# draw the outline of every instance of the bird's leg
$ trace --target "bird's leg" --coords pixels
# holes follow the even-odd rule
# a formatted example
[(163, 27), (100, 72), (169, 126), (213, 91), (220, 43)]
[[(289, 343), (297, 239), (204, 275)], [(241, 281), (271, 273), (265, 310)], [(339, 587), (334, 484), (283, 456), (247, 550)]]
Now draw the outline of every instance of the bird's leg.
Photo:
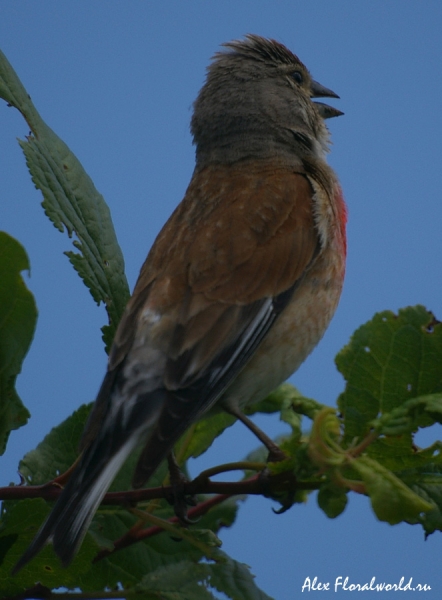
[(170, 480), (170, 482), (173, 492), (173, 505), (175, 514), (183, 525), (187, 525), (195, 523), (187, 517), (187, 507), (196, 505), (196, 499), (192, 496), (185, 496), (185, 485), (188, 481), (177, 463), (174, 453), (172, 451), (167, 457)]
[(168, 467), (170, 479), (171, 486), (175, 487), (179, 487), (186, 483), (187, 483), (187, 479), (181, 470), (178, 464), (173, 451), (167, 457)]
[(226, 411), (234, 416), (244, 424), (261, 442), (269, 451), (268, 462), (278, 462), (286, 459), (287, 455), (275, 444), (271, 438), (270, 438), (243, 413), (238, 409), (234, 407), (223, 407)]

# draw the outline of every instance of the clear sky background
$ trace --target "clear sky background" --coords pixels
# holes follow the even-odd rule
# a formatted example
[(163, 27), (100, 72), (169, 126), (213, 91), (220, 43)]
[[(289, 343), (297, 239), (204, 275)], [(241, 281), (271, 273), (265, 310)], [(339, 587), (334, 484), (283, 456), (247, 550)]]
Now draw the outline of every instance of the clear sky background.
[[(293, 0), (201, 0), (101, 2), (41, 2), (2, 0), (0, 12), (0, 44), (44, 119), (75, 153), (110, 206), (132, 289), (141, 265), (158, 231), (183, 195), (193, 170), (194, 154), (189, 131), (192, 104), (205, 78), (205, 68), (219, 44), (250, 32), (277, 39), (299, 55), (316, 79), (342, 96), (332, 103), (346, 114), (329, 122), (333, 143), (329, 161), (339, 175), (349, 208), (347, 277), (336, 317), (318, 348), (291, 380), (306, 395), (333, 406), (344, 385), (332, 359), (356, 328), (378, 311), (422, 303), (442, 320), (442, 174), (442, 3), (438, 0), (312, 0), (306, 3)], [(32, 184), (16, 139), (29, 133), (19, 113), (0, 104), (0, 227), (18, 239), (27, 250), (33, 268), (28, 283), (40, 308), (36, 335), (18, 382), (19, 393), (33, 415), (28, 426), (12, 433), (6, 453), (1, 459), (1, 485), (19, 481), (16, 472), (19, 459), (39, 442), (45, 434), (81, 404), (93, 400), (107, 364), (99, 329), (105, 322), (105, 309), (97, 307), (63, 254), (71, 242), (51, 225), (40, 206), (41, 197)], [(334, 582), (337, 576), (348, 576), (353, 583), (363, 583), (373, 578), (395, 584), (403, 576), (432, 586), (425, 599), (442, 598), (441, 533), (426, 540), (420, 527), (377, 523), (368, 501), (351, 493), (346, 513), (332, 522), (317, 507), (315, 497), (280, 516), (273, 514), (269, 500), (251, 498), (242, 506), (234, 528), (222, 531), (223, 549), (238, 560), (250, 565), (260, 587), (279, 600), (299, 598), (305, 577)], [(257, 445), (255, 439), (237, 423), (192, 470), (240, 458)], [(287, 430), (277, 418), (260, 417), (257, 422), (274, 436)], [(441, 435), (439, 430), (417, 440), (424, 444)]]

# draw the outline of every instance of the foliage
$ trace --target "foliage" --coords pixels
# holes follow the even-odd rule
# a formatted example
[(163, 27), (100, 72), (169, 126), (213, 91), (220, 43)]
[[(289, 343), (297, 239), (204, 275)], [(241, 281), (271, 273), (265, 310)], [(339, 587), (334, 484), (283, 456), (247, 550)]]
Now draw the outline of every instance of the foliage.
[(32, 340), (37, 318), (37, 310), (33, 296), (27, 289), (21, 276), (21, 271), (29, 269), (29, 261), (25, 251), (17, 241), (4, 232), (0, 232), (0, 454), (4, 453), (10, 431), (26, 424), (29, 413), (22, 403), (14, 387), (16, 378), (20, 372), (22, 363)]
[(124, 260), (117, 241), (110, 214), (109, 208), (78, 160), (63, 141), (47, 126), (38, 113), (25, 89), (3, 53), (0, 50), (0, 97), (20, 111), (30, 128), (31, 133), (26, 140), (19, 141), (35, 186), (43, 192), (43, 199), (42, 205), (46, 214), (58, 230), (63, 232), (65, 227), (70, 238), (74, 234), (77, 238), (73, 243), (78, 252), (69, 251), (65, 253), (89, 290), (97, 304), (104, 303), (108, 314), (109, 324), (103, 327), (103, 341), (109, 347), (124, 308), (129, 298), (129, 290), (124, 271)]
[[(278, 442), (288, 459), (265, 466), (265, 452), (258, 448), (239, 464), (215, 466), (188, 484), (187, 492), (197, 497), (197, 505), (188, 512), (200, 516), (198, 523), (185, 530), (178, 526), (167, 500), (167, 466), (162, 464), (150, 483), (153, 489), (137, 492), (137, 508), (130, 508), (130, 481), (136, 456), (130, 458), (117, 477), (93, 521), (78, 555), (69, 569), (62, 569), (49, 545), (14, 578), (9, 573), (47, 515), (63, 480), (59, 476), (76, 460), (77, 444), (90, 408), (84, 405), (46, 436), (42, 442), (19, 463), (25, 485), (0, 489), (3, 501), (0, 536), (0, 589), (2, 597), (51, 597), (57, 588), (81, 590), (85, 597), (208, 599), (220, 592), (233, 599), (268, 599), (255, 583), (248, 567), (222, 553), (217, 535), (221, 528), (233, 525), (244, 493), (259, 493), (278, 501), (284, 511), (316, 490), (319, 506), (329, 518), (337, 518), (345, 509), (350, 491), (369, 496), (376, 517), (393, 525), (402, 521), (421, 525), (427, 535), (442, 528), (441, 441), (421, 450), (413, 443), (416, 431), (442, 421), (442, 325), (422, 306), (378, 314), (355, 332), (348, 345), (338, 355), (335, 361), (347, 384), (338, 401), (339, 412), (302, 396), (296, 389), (286, 383), (247, 412), (277, 413), (291, 428), (291, 434)], [(108, 347), (128, 297), (124, 265), (107, 206), (67, 146), (44, 124), (5, 57), (0, 54), (0, 96), (24, 115), (33, 134), (21, 143), (35, 186), (42, 191), (45, 212), (59, 230), (78, 237), (74, 244), (79, 253), (66, 253), (96, 302), (105, 302), (111, 324), (104, 328), (104, 341)], [(24, 248), (7, 234), (0, 233), (0, 449), (4, 451), (10, 430), (25, 424), (28, 414), (13, 388), (35, 328), (37, 308), (19, 273), (30, 267)], [(176, 451), (185, 472), (187, 458), (201, 455), (233, 420), (231, 416), (213, 413), (192, 427), (179, 442)], [(241, 482), (218, 484), (209, 480), (215, 473), (241, 469), (245, 473)], [(303, 420), (310, 422), (310, 433), (304, 433)]]

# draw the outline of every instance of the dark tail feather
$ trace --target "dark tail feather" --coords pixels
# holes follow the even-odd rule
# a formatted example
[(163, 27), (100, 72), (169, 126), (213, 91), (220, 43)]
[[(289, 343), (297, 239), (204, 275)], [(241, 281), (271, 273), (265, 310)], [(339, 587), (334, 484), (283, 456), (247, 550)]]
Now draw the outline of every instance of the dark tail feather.
[(137, 463), (132, 481), (132, 486), (136, 489), (141, 487), (147, 482), (163, 460), (171, 453), (175, 444), (180, 437), (198, 416), (197, 410), (191, 411), (192, 406), (189, 406), (189, 398), (183, 397), (177, 394), (169, 392), (165, 398), (163, 409), (154, 430), (148, 440), (141, 454)]
[(113, 479), (121, 466), (135, 446), (137, 439), (131, 438), (112, 456), (103, 464), (101, 460), (95, 467), (88, 470), (84, 459), (80, 462), (63, 491), (49, 516), (26, 551), (14, 567), (13, 574), (17, 572), (35, 556), (47, 543), (52, 541), (56, 553), (65, 567), (69, 565), (76, 553), (86, 533), (90, 523), (101, 501)]
[(120, 399), (119, 411), (108, 412), (108, 418), (102, 424), (97, 438), (85, 449), (82, 457), (49, 516), (24, 554), (13, 568), (15, 574), (38, 553), (47, 543), (52, 542), (56, 553), (61, 560), (64, 566), (68, 566), (74, 557), (86, 533), (90, 523), (109, 486), (126, 459), (153, 425), (165, 400), (165, 390), (156, 390), (147, 394), (141, 395), (131, 402), (128, 415), (124, 397)]
[(162, 441), (156, 431), (154, 433), (144, 448), (138, 460), (137, 465), (132, 480), (132, 487), (135, 489), (139, 489), (149, 480), (160, 464), (171, 452), (176, 441), (175, 437), (170, 440)]

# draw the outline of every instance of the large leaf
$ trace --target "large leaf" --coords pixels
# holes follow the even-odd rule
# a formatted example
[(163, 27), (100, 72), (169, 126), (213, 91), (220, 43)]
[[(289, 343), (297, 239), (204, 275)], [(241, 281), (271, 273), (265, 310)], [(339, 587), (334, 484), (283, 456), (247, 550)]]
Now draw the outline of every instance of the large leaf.
[[(397, 315), (389, 311), (380, 313), (356, 331), (348, 344), (336, 357), (336, 365), (347, 381), (345, 392), (339, 397), (338, 405), (344, 416), (345, 438), (349, 443), (356, 438), (361, 439), (370, 430), (373, 420), (402, 407), (405, 402), (418, 397), (442, 392), (442, 324), (435, 320), (434, 316), (422, 306), (403, 308)], [(421, 424), (418, 419), (415, 424), (415, 429)]]
[(318, 498), (319, 505), (329, 517), (334, 518), (345, 509), (347, 490), (368, 494), (377, 517), (392, 524), (401, 522), (420, 523), (428, 534), (442, 527), (442, 467), (441, 442), (436, 442), (427, 448), (418, 448), (414, 442), (414, 434), (421, 428), (442, 423), (442, 324), (421, 305), (400, 310), (398, 316), (388, 311), (378, 314), (355, 332), (349, 343), (337, 356), (336, 363), (346, 380), (346, 389), (339, 397), (340, 419), (330, 407), (312, 411), (313, 427), (308, 443), (308, 454), (322, 476)]
[(90, 563), (96, 551), (96, 546), (90, 536), (87, 536), (82, 545), (82, 551), (74, 560), (69, 570), (63, 569), (55, 556), (51, 547), (45, 547), (39, 555), (16, 576), (11, 576), (11, 570), (30, 543), (48, 514), (48, 504), (41, 499), (28, 499), (17, 502), (6, 502), (2, 512), (2, 526), (0, 538), (0, 598), (6, 598), (33, 586), (37, 581), (50, 588), (63, 586), (72, 588), (76, 586), (79, 576), (90, 568)]
[(20, 141), (35, 186), (42, 191), (44, 199), (42, 205), (47, 215), (57, 229), (77, 238), (73, 243), (78, 252), (66, 251), (70, 261), (86, 285), (97, 304), (104, 301), (109, 319), (109, 325), (103, 328), (103, 338), (108, 348), (129, 296), (129, 290), (124, 271), (124, 261), (116, 236), (108, 207), (78, 160), (68, 147), (43, 121), (13, 69), (0, 50), (0, 97), (19, 110), (30, 127), (31, 133), (26, 141)]
[(374, 460), (366, 456), (355, 459), (352, 464), (353, 469), (357, 471), (364, 483), (376, 516), (381, 520), (392, 524), (411, 519), (416, 519), (425, 512), (431, 512), (433, 505), (414, 492), (390, 471)]
[(15, 389), (16, 376), (21, 372), (22, 364), (30, 345), (35, 329), (37, 317), (37, 311), (33, 295), (26, 287), (20, 272), (29, 269), (29, 260), (23, 247), (13, 238), (4, 232), (0, 232), (0, 454), (4, 453), (10, 431), (26, 424), (29, 413), (22, 403)]

